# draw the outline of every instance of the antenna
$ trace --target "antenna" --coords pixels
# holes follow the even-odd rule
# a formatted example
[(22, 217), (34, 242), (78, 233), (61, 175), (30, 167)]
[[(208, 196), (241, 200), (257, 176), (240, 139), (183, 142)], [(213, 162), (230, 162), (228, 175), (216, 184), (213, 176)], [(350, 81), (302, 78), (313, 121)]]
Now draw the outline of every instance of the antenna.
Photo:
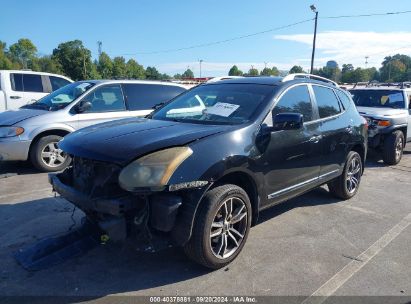
[(368, 61), (369, 56), (365, 56), (365, 66), (367, 69)]
[(99, 58), (101, 56), (102, 52), (102, 41), (97, 41), (98, 48), (98, 52)]

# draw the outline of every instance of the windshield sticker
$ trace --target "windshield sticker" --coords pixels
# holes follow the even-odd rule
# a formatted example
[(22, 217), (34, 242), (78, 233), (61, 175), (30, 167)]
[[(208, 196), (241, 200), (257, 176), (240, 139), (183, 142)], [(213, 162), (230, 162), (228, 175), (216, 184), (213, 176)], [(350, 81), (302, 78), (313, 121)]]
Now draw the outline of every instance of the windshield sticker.
[(240, 107), (241, 106), (233, 104), (217, 102), (214, 106), (207, 108), (207, 110), (206, 114), (211, 114), (220, 116), (224, 117), (228, 117)]

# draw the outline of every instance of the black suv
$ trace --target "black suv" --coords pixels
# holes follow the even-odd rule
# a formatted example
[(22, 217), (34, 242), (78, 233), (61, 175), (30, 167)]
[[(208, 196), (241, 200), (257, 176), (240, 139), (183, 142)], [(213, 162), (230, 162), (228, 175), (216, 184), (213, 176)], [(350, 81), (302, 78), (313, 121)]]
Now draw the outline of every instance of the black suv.
[(331, 193), (342, 199), (350, 199), (358, 191), (367, 149), (367, 124), (357, 111), (350, 96), (328, 79), (314, 80), (312, 75), (292, 75), (284, 78), (266, 77), (239, 78), (200, 85), (182, 94), (158, 108), (146, 118), (132, 118), (91, 126), (68, 135), (58, 145), (73, 158), (73, 165), (60, 174), (50, 174), (49, 178), (54, 190), (85, 212), (88, 221), (95, 224), (114, 241), (123, 240), (127, 237), (134, 237), (148, 246), (157, 238), (168, 239), (176, 245), (183, 246), (187, 255), (199, 263), (211, 268), (220, 268), (235, 259), (245, 244), (251, 225), (256, 223), (260, 211), (327, 183)]

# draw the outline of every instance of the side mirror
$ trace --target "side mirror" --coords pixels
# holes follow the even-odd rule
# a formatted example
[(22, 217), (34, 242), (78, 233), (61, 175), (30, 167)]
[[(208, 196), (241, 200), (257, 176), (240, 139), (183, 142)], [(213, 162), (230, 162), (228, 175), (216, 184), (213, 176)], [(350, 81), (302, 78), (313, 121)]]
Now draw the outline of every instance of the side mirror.
[(294, 130), (302, 128), (303, 124), (303, 115), (299, 113), (278, 113), (280, 114), (276, 114), (273, 118), (273, 129), (277, 131), (280, 130)]
[(76, 112), (78, 113), (82, 113), (87, 111), (91, 109), (92, 107), (92, 106), (91, 102), (87, 101), (83, 101), (81, 102), (80, 102), (78, 106), (76, 108)]

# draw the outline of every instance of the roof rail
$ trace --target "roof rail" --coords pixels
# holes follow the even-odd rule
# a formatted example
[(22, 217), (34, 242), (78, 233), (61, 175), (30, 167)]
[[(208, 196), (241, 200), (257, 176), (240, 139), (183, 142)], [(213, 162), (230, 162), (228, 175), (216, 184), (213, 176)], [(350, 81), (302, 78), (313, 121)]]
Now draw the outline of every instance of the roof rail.
[(335, 87), (339, 87), (337, 83), (331, 80), (317, 75), (302, 73), (296, 73), (294, 74), (290, 74), (286, 76), (282, 79), (282, 82), (293, 80), (299, 78), (306, 78), (320, 81), (328, 83), (334, 85)]

